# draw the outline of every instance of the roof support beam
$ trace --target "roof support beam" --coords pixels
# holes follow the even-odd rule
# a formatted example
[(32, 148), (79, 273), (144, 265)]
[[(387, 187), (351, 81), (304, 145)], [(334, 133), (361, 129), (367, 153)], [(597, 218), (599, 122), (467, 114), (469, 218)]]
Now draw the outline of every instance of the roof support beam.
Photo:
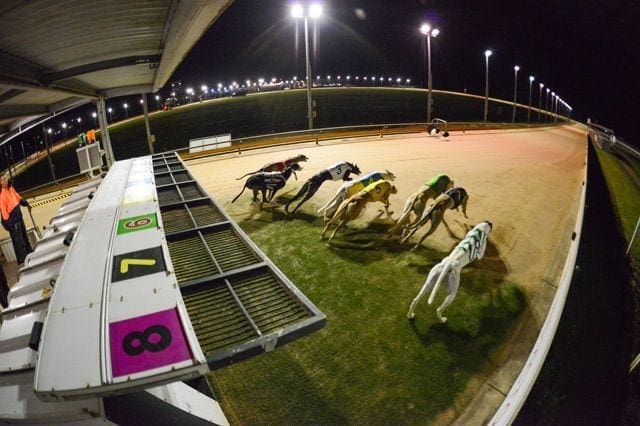
[(46, 105), (32, 105), (23, 104), (21, 105), (0, 105), (0, 119), (13, 118), (19, 118), (23, 116), (40, 115), (50, 113)]
[(42, 80), (48, 87), (51, 83), (98, 71), (109, 69), (142, 64), (148, 64), (152, 68), (157, 67), (161, 59), (160, 55), (138, 55), (136, 56), (132, 56), (113, 59), (86, 64), (64, 70), (48, 73), (44, 75)]

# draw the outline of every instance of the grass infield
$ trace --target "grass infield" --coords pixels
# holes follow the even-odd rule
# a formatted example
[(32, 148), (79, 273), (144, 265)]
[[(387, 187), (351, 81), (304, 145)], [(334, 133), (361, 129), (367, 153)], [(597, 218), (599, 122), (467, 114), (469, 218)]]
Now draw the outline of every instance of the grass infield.
[[(630, 242), (640, 211), (640, 189), (626, 171), (617, 158), (613, 155), (596, 147), (595, 150), (606, 180), (618, 220), (627, 242)], [(630, 253), (636, 264), (640, 265), (640, 240), (637, 236)]]
[[(463, 393), (472, 378), (489, 367), (505, 336), (525, 308), (525, 297), (516, 285), (504, 281), (502, 274), (480, 264), (471, 265), (463, 270), (460, 289), (454, 302), (444, 313), (450, 320), (445, 324), (438, 323), (433, 306), (428, 306), (425, 298), (418, 307), (415, 321), (407, 321), (406, 314), (410, 303), (421, 287), (430, 268), (447, 254), (423, 247), (414, 253), (385, 237), (386, 225), (374, 222), (366, 227), (353, 225), (329, 243), (319, 239), (323, 224), (321, 218), (304, 214), (304, 207), (292, 218), (279, 210), (262, 214), (258, 220), (239, 220), (240, 225), (252, 239), (274, 262), (327, 316), (327, 325), (324, 329), (270, 353), (226, 368), (209, 375), (214, 390), (232, 424), (339, 424), (427, 423), (445, 410), (464, 408), (465, 398)], [(441, 290), (434, 304), (442, 303), (445, 292)]]

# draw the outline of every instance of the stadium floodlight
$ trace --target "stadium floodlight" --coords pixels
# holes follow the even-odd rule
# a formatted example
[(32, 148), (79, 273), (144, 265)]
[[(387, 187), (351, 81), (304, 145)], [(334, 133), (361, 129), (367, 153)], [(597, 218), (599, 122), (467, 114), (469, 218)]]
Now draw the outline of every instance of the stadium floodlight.
[(550, 88), (546, 88), (545, 107), (546, 114), (545, 115), (545, 122), (546, 122), (548, 118), (549, 106), (549, 98)]
[(125, 103), (123, 103), (123, 108), (124, 106), (126, 118), (128, 118), (128, 105), (125, 101)]
[(316, 3), (317, 4), (312, 4), (309, 9), (309, 17), (314, 18), (319, 18), (322, 14), (322, 7), (321, 5)]
[(542, 102), (542, 89), (544, 88), (544, 84), (543, 83), (539, 83), (539, 99), (538, 118), (538, 122), (541, 122), (541, 118)]
[(428, 93), (427, 104), (427, 123), (431, 123), (432, 105), (432, 81), (431, 58), (431, 37), (437, 37), (440, 32), (438, 28), (432, 28), (429, 23), (423, 23), (420, 27), (420, 32), (426, 36), (427, 42), (427, 89)]
[(300, 18), (303, 17), (304, 11), (303, 6), (299, 4), (295, 4), (291, 7), (291, 11), (292, 17), (296, 18)]
[(485, 57), (486, 68), (485, 73), (485, 89), (484, 112), (484, 122), (487, 122), (488, 110), (488, 106), (489, 84), (489, 57), (494, 53), (490, 50), (486, 50), (484, 53)]
[(532, 105), (532, 84), (535, 79), (535, 77), (533, 76), (529, 76), (529, 98), (528, 107), (527, 122), (530, 122), (530, 118)]
[(520, 69), (519, 65), (515, 65), (514, 68), (514, 93), (513, 108), (512, 119), (512, 123), (515, 123), (516, 110), (517, 94), (517, 78), (518, 72)]
[(312, 84), (312, 75), (309, 55), (308, 18), (317, 19), (322, 15), (322, 6), (315, 2), (306, 8), (299, 4), (294, 4), (291, 8), (291, 14), (295, 19), (304, 18), (305, 50), (306, 74), (307, 110), (308, 108), (308, 125), (310, 130), (313, 129), (313, 121), (312, 98), (311, 88)]

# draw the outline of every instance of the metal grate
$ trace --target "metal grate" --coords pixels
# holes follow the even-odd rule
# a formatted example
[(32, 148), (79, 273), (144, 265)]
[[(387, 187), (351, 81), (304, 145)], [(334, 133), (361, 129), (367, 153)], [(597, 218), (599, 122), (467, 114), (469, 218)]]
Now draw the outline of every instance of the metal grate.
[(173, 173), (173, 177), (177, 183), (182, 182), (190, 180), (192, 180), (192, 179), (187, 172), (175, 172), (177, 173)]
[(202, 198), (206, 195), (199, 189), (198, 185), (194, 183), (189, 184), (184, 184), (179, 186), (180, 191), (181, 191), (185, 201), (198, 198)]
[(217, 229), (204, 233), (204, 238), (210, 250), (223, 272), (224, 272), (254, 264), (259, 262), (259, 259), (238, 236), (231, 228), (225, 229)]
[(179, 284), (199, 279), (216, 274), (220, 272), (216, 266), (200, 236), (198, 234), (176, 241), (168, 242), (168, 247), (178, 281)]
[(207, 225), (221, 222), (225, 221), (225, 219), (221, 212), (212, 204), (214, 203), (208, 202), (190, 204), (189, 207), (197, 226), (203, 226)]
[(264, 336), (273, 331), (283, 329), (310, 318), (314, 315), (296, 301), (277, 278), (265, 267), (247, 274), (213, 280), (199, 285), (183, 297), (201, 347), (207, 356), (229, 348), (241, 342)]
[(165, 230), (165, 233), (169, 233), (191, 229), (194, 225), (187, 209), (183, 206), (177, 206), (175, 207), (168, 208), (160, 210)]
[(173, 180), (170, 174), (165, 174), (167, 175), (158, 175), (155, 177), (156, 185), (159, 186), (165, 185), (173, 183)]
[(172, 153), (153, 156), (153, 160), (156, 182), (161, 214), (171, 262), (197, 337), (211, 368), (218, 368), (236, 361), (253, 356), (308, 334), (324, 326), (325, 317), (269, 260), (215, 202), (202, 189), (189, 173), (179, 157)]
[(181, 197), (176, 188), (172, 187), (167, 188), (157, 189), (159, 205), (162, 206), (175, 203), (182, 201)]

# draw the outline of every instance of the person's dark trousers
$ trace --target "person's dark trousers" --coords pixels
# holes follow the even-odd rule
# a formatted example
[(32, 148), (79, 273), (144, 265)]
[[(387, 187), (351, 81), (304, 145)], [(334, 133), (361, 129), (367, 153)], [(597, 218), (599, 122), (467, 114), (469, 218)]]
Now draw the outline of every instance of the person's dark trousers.
[(18, 264), (22, 264), (24, 261), (28, 253), (32, 251), (28, 238), (25, 225), (22, 216), (21, 212), (19, 207), (16, 207), (10, 214), (9, 220), (7, 221), (8, 229), (11, 237), (14, 250)]
[(8, 294), (10, 289), (9, 289), (6, 276), (3, 270), (0, 266), (0, 304), (3, 308), (7, 308), (8, 306)]

